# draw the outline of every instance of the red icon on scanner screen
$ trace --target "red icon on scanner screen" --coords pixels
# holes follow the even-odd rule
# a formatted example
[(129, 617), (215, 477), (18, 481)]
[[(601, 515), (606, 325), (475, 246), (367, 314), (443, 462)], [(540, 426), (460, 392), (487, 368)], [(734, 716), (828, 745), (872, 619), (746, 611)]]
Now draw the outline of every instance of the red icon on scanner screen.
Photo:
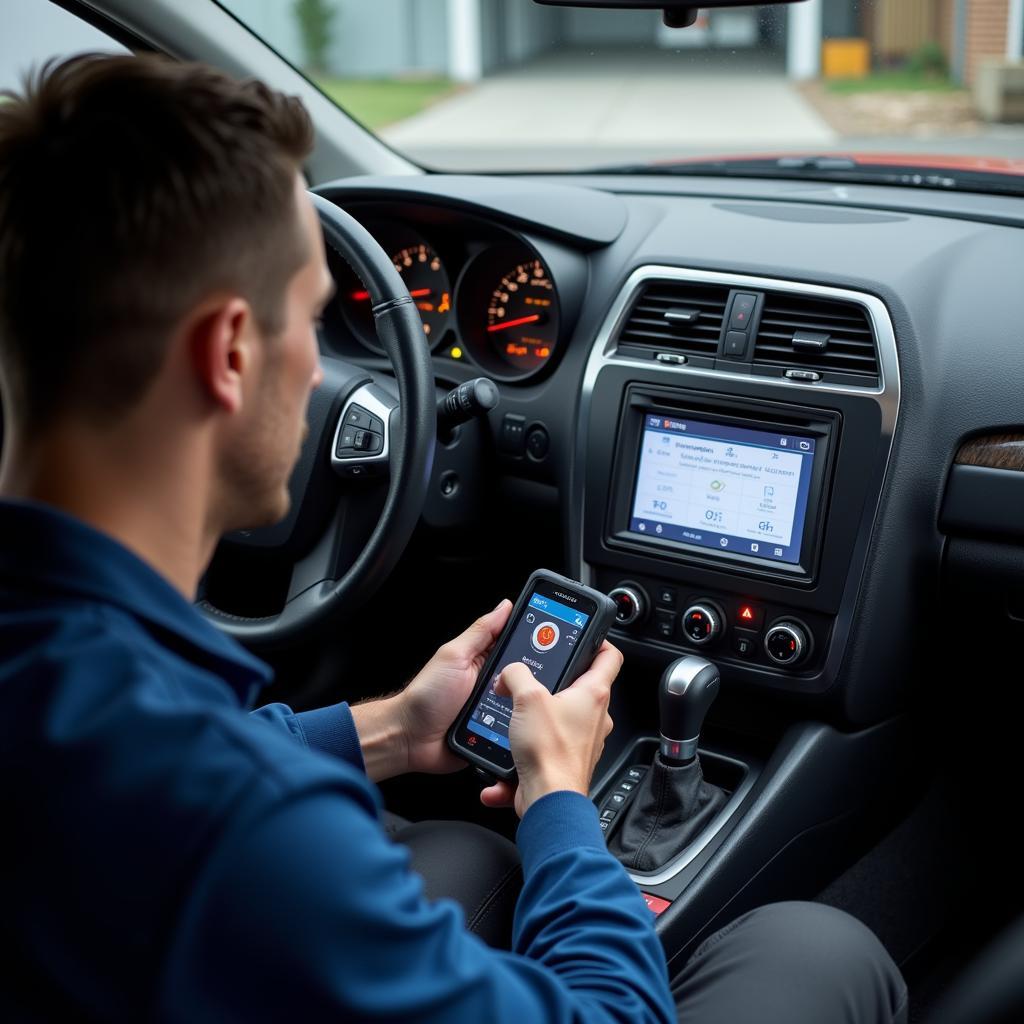
[(531, 638), (531, 642), (534, 648), (539, 652), (545, 652), (554, 647), (559, 638), (559, 630), (556, 624), (550, 621), (546, 621), (539, 624), (533, 631)]

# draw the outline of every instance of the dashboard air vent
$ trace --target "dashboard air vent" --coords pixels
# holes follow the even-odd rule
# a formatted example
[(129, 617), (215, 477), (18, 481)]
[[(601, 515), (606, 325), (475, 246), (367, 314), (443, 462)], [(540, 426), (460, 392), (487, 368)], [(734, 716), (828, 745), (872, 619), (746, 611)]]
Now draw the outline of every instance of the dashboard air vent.
[(618, 338), (618, 344), (699, 355), (714, 356), (718, 348), (729, 294), (729, 288), (692, 282), (654, 280), (645, 284), (634, 302)]
[(765, 297), (756, 340), (753, 360), (755, 364), (768, 364), (833, 373), (839, 373), (878, 378), (878, 357), (870, 319), (865, 308), (858, 304), (806, 295), (768, 292)]

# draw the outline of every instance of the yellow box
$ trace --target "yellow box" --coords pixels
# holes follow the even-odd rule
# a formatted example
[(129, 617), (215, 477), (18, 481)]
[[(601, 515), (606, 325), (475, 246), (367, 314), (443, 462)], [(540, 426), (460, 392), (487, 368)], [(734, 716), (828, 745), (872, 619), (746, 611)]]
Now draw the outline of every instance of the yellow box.
[(838, 38), (825, 40), (823, 44), (822, 59), (823, 76), (827, 79), (857, 79), (866, 77), (870, 71), (871, 60), (870, 55), (870, 46), (867, 40), (858, 38)]

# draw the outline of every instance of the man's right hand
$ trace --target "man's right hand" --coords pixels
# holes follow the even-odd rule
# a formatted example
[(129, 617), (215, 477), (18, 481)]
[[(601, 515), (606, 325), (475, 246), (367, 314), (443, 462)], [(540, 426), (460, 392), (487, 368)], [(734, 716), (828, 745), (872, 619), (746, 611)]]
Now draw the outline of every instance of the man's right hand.
[(513, 804), (520, 819), (532, 803), (551, 792), (570, 790), (587, 796), (593, 772), (613, 723), (608, 713), (611, 686), (621, 667), (623, 658), (617, 648), (605, 640), (590, 668), (566, 689), (552, 695), (521, 662), (505, 667), (495, 688), (497, 694), (513, 698), (513, 709), (509, 730), (509, 740), (518, 778), (518, 788), (501, 781), (481, 791), (481, 801), (488, 806), (495, 807)]

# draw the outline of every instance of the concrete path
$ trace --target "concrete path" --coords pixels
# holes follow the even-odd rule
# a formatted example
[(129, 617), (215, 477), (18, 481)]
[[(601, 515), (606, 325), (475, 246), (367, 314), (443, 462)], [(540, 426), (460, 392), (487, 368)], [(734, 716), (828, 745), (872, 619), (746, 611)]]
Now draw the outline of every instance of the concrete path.
[(705, 52), (577, 50), (550, 53), (518, 68), (502, 72), (382, 132), (383, 137), (401, 151), (429, 165), (446, 168), (562, 169), (701, 154), (829, 148), (837, 141), (834, 132), (788, 82), (778, 62), (754, 55)]

